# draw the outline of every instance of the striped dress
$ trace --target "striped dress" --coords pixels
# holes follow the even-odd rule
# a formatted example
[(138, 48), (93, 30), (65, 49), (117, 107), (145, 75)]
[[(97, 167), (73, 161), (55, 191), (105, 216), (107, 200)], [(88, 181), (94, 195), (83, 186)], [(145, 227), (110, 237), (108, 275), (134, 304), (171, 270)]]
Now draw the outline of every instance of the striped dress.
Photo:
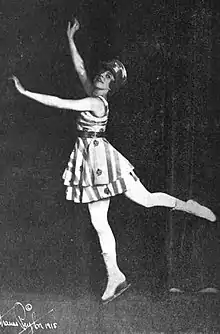
[[(71, 200), (77, 203), (87, 203), (118, 195), (128, 190), (129, 184), (129, 177), (132, 176), (135, 180), (137, 178), (133, 171), (134, 168), (132, 164), (109, 143), (105, 137), (100, 137), (84, 138), (78, 137), (73, 150), (70, 156), (68, 164), (63, 174), (64, 184), (66, 187), (66, 199)], [(77, 130), (82, 131), (105, 132), (108, 119), (109, 110), (107, 101), (103, 97), (99, 96), (105, 105), (105, 115), (102, 117), (97, 117), (88, 111), (80, 113), (77, 122)]]

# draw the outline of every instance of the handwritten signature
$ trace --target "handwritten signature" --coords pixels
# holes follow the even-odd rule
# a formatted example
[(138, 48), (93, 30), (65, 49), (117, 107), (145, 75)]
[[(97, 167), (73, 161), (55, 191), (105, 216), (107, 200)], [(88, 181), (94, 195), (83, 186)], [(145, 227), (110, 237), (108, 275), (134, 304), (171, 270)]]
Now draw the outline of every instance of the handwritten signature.
[[(17, 334), (21, 334), (25, 332), (27, 332), (24, 334), (33, 334), (35, 329), (36, 330), (41, 329), (46, 329), (53, 330), (57, 329), (58, 324), (56, 323), (49, 323), (42, 324), (40, 321), (46, 317), (48, 315), (54, 311), (54, 309), (52, 309), (45, 314), (44, 314), (39, 317), (37, 317), (36, 313), (32, 310), (33, 308), (31, 304), (26, 304), (25, 306), (20, 302), (16, 302), (7, 312), (2, 315), (0, 315), (0, 327), (20, 327), (22, 330)], [(10, 314), (14, 316), (14, 321), (11, 321), (5, 320), (6, 315)], [(31, 319), (27, 323), (27, 319), (29, 314), (31, 315)]]

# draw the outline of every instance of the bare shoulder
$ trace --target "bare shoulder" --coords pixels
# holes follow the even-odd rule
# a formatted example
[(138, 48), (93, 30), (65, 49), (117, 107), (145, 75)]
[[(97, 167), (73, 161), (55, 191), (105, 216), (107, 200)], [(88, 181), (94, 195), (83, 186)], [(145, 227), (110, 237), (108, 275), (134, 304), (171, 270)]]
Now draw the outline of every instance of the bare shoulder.
[(88, 99), (91, 99), (91, 111), (94, 115), (98, 117), (102, 117), (104, 116), (106, 111), (105, 106), (102, 100), (98, 97), (88, 97)]

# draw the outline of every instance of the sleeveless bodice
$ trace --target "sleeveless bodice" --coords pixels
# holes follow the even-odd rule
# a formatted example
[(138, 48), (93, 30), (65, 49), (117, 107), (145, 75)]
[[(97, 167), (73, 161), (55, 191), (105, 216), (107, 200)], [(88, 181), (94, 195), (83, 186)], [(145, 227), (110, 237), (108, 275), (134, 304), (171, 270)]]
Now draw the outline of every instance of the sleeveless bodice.
[(92, 112), (88, 111), (82, 112), (80, 113), (77, 119), (77, 130), (82, 131), (101, 132), (105, 132), (108, 119), (109, 110), (108, 103), (102, 96), (98, 96), (103, 102), (105, 106), (105, 112), (104, 116), (100, 117), (98, 117), (92, 114)]

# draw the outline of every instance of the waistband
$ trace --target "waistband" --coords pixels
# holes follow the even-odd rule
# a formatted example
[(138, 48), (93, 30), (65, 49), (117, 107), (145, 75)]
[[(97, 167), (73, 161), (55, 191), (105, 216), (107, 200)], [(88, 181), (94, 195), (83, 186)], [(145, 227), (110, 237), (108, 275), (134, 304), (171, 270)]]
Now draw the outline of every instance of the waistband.
[(102, 137), (106, 137), (106, 133), (104, 132), (97, 132), (87, 131), (83, 131), (77, 130), (77, 136), (83, 138), (93, 138), (97, 137), (98, 138)]

